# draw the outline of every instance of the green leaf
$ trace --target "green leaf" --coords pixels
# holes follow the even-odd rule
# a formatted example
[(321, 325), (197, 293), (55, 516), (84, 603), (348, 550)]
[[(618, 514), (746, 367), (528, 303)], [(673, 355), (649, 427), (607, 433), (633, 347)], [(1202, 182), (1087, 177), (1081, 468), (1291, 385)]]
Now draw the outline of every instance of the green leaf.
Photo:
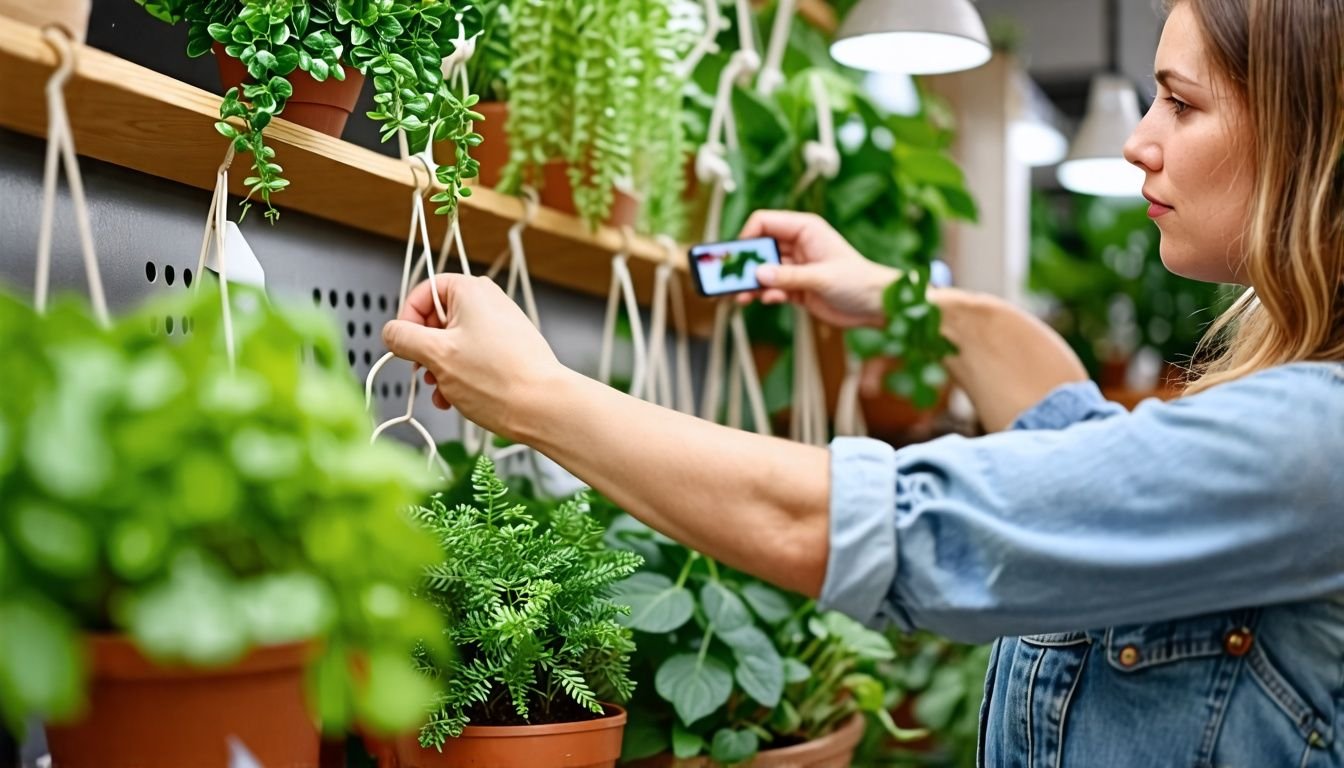
[(710, 625), (714, 631), (722, 635), (750, 625), (751, 617), (741, 599), (720, 581), (710, 581), (703, 586), (700, 594), (701, 602)]
[(694, 611), (694, 599), (689, 590), (675, 585), (668, 577), (657, 573), (639, 572), (613, 587), (612, 602), (631, 606), (631, 615), (620, 618), (621, 623), (635, 630), (654, 633), (670, 632), (684, 625), (691, 617)]
[(897, 144), (895, 150), (899, 173), (910, 181), (941, 187), (960, 188), (964, 186), (964, 177), (960, 168), (942, 151), (918, 149)]
[(655, 679), (655, 689), (662, 698), (672, 704), (682, 722), (689, 725), (710, 714), (726, 703), (733, 686), (732, 674), (722, 662), (709, 655), (702, 660), (695, 654), (679, 654), (668, 659), (658, 668)]
[[(13, 702), (32, 713), (56, 719), (74, 715), (83, 701), (84, 661), (80, 646), (80, 638), (64, 612), (47, 603), (32, 599), (12, 598), (0, 603), (0, 701)], [(25, 714), (21, 708), (17, 715)]]
[(748, 583), (741, 588), (741, 594), (748, 604), (762, 620), (772, 625), (779, 625), (792, 616), (793, 610), (787, 599), (782, 592), (768, 585), (754, 581)]
[(730, 764), (744, 761), (756, 754), (759, 749), (759, 739), (753, 731), (747, 729), (739, 730), (724, 728), (716, 732), (713, 738), (711, 749), (711, 757), (717, 762), (723, 764)]
[(785, 681), (784, 663), (777, 650), (767, 635), (755, 626), (746, 626), (720, 636), (732, 649), (736, 666), (734, 676), (745, 692), (764, 707), (771, 708), (777, 705), (782, 695)]
[(785, 679), (787, 684), (793, 684), (803, 682), (807, 680), (812, 676), (811, 670), (806, 664), (795, 658), (789, 657), (784, 659), (784, 663)]
[(689, 759), (697, 756), (706, 748), (706, 743), (701, 736), (690, 731), (680, 722), (674, 722), (672, 732), (672, 752), (679, 759)]
[(895, 184), (890, 176), (878, 173), (862, 173), (845, 179), (831, 186), (828, 195), (830, 204), (834, 206), (837, 220), (843, 222), (858, 216)]
[(839, 612), (832, 611), (822, 615), (821, 620), (831, 635), (841, 640), (848, 649), (866, 659), (879, 660), (891, 660), (895, 655), (890, 643), (885, 636), (864, 626)]

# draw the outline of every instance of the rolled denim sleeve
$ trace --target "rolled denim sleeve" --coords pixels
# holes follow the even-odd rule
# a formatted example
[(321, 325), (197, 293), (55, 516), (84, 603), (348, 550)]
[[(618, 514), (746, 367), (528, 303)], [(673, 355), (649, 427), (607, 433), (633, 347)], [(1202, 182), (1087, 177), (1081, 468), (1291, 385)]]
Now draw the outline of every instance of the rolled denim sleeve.
[[(1083, 386), (1064, 387), (1019, 420), (1020, 430), (973, 439), (954, 436), (886, 453), (868, 441), (837, 441), (832, 448), (831, 553), (820, 603), (871, 624), (891, 620), (905, 628), (926, 628), (957, 639), (979, 642), (999, 636), (1045, 633), (1169, 619), (1231, 608), (1318, 599), (1344, 592), (1344, 526), (1344, 473), (1337, 470), (1344, 439), (1344, 367), (1304, 363), (1273, 369), (1171, 403), (1147, 402), (1130, 414), (1113, 410)], [(861, 490), (869, 482), (886, 484), (886, 489)]]

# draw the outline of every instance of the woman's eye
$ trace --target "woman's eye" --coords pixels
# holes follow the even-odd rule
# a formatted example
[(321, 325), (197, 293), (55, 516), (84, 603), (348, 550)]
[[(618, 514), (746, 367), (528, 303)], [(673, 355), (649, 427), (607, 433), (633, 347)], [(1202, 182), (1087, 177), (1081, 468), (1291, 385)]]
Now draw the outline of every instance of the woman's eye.
[(1183, 114), (1189, 108), (1188, 104), (1173, 96), (1165, 97), (1165, 101), (1169, 103), (1174, 114), (1178, 116)]

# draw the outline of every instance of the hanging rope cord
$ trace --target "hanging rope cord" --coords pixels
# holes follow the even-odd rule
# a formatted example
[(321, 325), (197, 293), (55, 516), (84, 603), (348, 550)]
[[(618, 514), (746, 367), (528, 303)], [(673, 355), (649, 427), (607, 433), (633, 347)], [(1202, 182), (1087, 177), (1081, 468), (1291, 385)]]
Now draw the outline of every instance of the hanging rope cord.
[(59, 180), (58, 173), (62, 164), (70, 189), (74, 216), (90, 299), (95, 316), (102, 326), (109, 327), (110, 319), (92, 234), (85, 191), (64, 96), (64, 89), (77, 65), (77, 46), (62, 29), (50, 27), (43, 31), (43, 36), (56, 55), (57, 65), (46, 86), (48, 109), (47, 149), (45, 159), (42, 208), (40, 218), (33, 304), (39, 313), (45, 313), (48, 304), (56, 195)]

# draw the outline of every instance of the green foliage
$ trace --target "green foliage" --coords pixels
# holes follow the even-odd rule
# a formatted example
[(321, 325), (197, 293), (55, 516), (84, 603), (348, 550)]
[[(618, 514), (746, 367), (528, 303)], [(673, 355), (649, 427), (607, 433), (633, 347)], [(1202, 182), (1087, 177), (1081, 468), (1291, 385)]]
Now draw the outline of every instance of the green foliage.
[(765, 260), (757, 250), (745, 250), (732, 253), (720, 263), (720, 276), (722, 280), (732, 277), (743, 277), (747, 266), (751, 264), (764, 264)]
[(707, 755), (718, 764), (733, 764), (749, 759), (758, 751), (825, 736), (857, 712), (868, 712), (901, 736), (885, 712), (885, 689), (873, 665), (895, 656), (887, 639), (836, 613), (819, 613), (812, 602), (783, 592), (752, 577), (731, 571), (651, 530), (629, 516), (610, 510), (609, 541), (643, 555), (645, 567), (618, 586), (618, 600), (631, 608), (623, 622), (638, 632), (639, 650), (633, 663), (641, 684), (630, 706), (632, 723), (640, 725), (628, 733), (623, 757), (631, 760), (670, 750), (679, 758)]
[(683, 214), (680, 207), (685, 152), (680, 115), (683, 85), (675, 66), (692, 42), (670, 22), (672, 0), (519, 0), (514, 4), (510, 40), (516, 54), (508, 77), (510, 158), (501, 178), (501, 189), (516, 192), (525, 182), (540, 187), (541, 170), (549, 161), (566, 161), (576, 209), (591, 227), (608, 218), (618, 182), (644, 193), (644, 225), (653, 231), (676, 233)]
[(855, 764), (885, 768), (968, 768), (975, 764), (979, 731), (979, 715), (991, 645), (972, 646), (954, 643), (927, 633), (892, 634), (891, 638), (898, 652), (895, 659), (879, 664), (878, 675), (888, 683), (888, 709), (908, 708), (914, 724), (930, 731), (929, 739), (918, 751), (875, 733), (867, 736), (855, 756)]
[[(739, 186), (725, 206), (722, 236), (726, 238), (739, 231), (752, 211), (760, 209), (802, 210), (820, 214), (866, 258), (905, 271), (906, 277), (886, 295), (890, 322), (884, 332), (850, 332), (850, 347), (868, 354), (899, 355), (904, 363), (887, 381), (888, 388), (925, 408), (935, 403), (946, 374), (939, 361), (953, 350), (939, 332), (938, 313), (925, 297), (930, 267), (941, 247), (941, 229), (947, 220), (975, 220), (977, 212), (961, 171), (947, 154), (953, 138), (949, 110), (932, 94), (922, 93), (923, 112), (914, 116), (886, 115), (860, 90), (858, 75), (832, 62), (823, 34), (805, 24), (794, 23), (783, 66), (788, 82), (767, 98), (750, 89), (734, 88), (733, 107), (742, 148), (728, 157)], [(796, 185), (805, 173), (803, 146), (818, 136), (817, 117), (810, 84), (813, 77), (822, 78), (829, 96), (835, 125), (856, 125), (857, 143), (840, 143), (841, 165), (836, 179), (820, 179), (800, 191)], [(725, 52), (705, 58), (695, 73), (692, 120), (704, 133), (714, 90), (737, 33), (729, 31), (719, 38)], [(750, 306), (747, 317), (753, 340), (788, 349), (792, 343), (792, 316), (780, 306)], [(785, 353), (766, 377), (772, 384), (772, 405), (777, 409), (789, 406), (792, 388), (792, 355)], [(762, 18), (756, 25), (767, 30), (769, 18)]]
[(629, 676), (629, 655), (634, 649), (630, 631), (615, 621), (625, 610), (608, 598), (611, 585), (635, 572), (642, 560), (637, 554), (609, 549), (603, 542), (604, 529), (592, 516), (584, 495), (554, 506), (544, 520), (522, 505), (508, 503), (509, 492), (489, 459), (481, 457), (471, 475), (474, 503), (448, 506), (440, 496), (416, 512), (420, 524), (439, 538), (443, 560), (428, 569), (421, 594), (447, 619), (446, 640), (458, 651), (456, 659), (438, 664), (427, 654), (418, 654), (422, 671), (439, 681), (440, 693), (433, 713), (420, 734), (421, 745), (438, 747), (469, 723), (492, 725), (562, 722), (602, 713), (601, 700), (626, 701), (634, 688)]
[[(435, 636), (442, 622), (431, 608), (404, 597), (436, 554), (432, 539), (414, 527), (402, 511), (429, 488), (412, 453), (389, 443), (370, 444), (371, 425), (345, 366), (338, 336), (319, 315), (269, 306), (259, 295), (235, 286), (233, 314), (238, 354), (232, 368), (223, 351), (221, 302), (212, 290), (153, 303), (104, 330), (77, 303), (57, 303), (45, 318), (15, 299), (0, 294), (0, 342), (9, 358), (0, 399), (0, 603), (0, 712), (12, 729), (31, 715), (58, 718), (76, 713), (84, 695), (83, 632), (126, 632), (151, 659), (205, 666), (228, 664), (256, 646), (313, 638), (322, 644), (310, 678), (316, 711), (328, 726), (339, 727), (357, 718), (376, 728), (404, 727), (414, 722), (433, 694), (406, 659), (419, 637)], [(164, 316), (193, 319), (187, 338), (167, 338), (150, 330)], [(351, 675), (354, 662), (366, 663), (368, 675)]]
[(1189, 362), (1206, 327), (1234, 297), (1224, 286), (1190, 280), (1171, 273), (1161, 262), (1159, 233), (1147, 217), (1146, 204), (1069, 195), (1052, 201), (1038, 197), (1033, 204), (1033, 230), (1029, 289), (1050, 301), (1049, 320), (1073, 347), (1095, 377), (1107, 360), (1126, 358), (1138, 348), (1148, 347), (1156, 351), (1163, 361), (1180, 364)]
[(374, 80), (376, 109), (367, 116), (381, 123), (384, 142), (403, 130), (411, 137), (411, 151), (420, 149), (430, 135), (457, 140), (458, 156), (454, 169), (440, 175), (454, 203), (462, 181), (475, 175), (474, 161), (469, 162), (465, 153), (481, 139), (470, 131), (472, 97), (468, 94), (453, 94), (441, 72), (441, 60), (455, 49), (455, 6), (467, 0), (135, 0), (153, 16), (168, 23), (188, 22), (188, 56), (204, 56), (216, 43), (247, 68), (250, 82), (225, 93), (216, 129), (240, 152), (252, 155), (252, 174), (244, 181), (250, 192), (244, 209), (255, 195), (267, 205), (266, 217), (274, 222), (279, 215), (270, 198), (289, 184), (263, 134), (273, 118), (281, 115), (294, 90), (290, 79), (304, 73), (316, 81), (345, 80), (347, 65)]

